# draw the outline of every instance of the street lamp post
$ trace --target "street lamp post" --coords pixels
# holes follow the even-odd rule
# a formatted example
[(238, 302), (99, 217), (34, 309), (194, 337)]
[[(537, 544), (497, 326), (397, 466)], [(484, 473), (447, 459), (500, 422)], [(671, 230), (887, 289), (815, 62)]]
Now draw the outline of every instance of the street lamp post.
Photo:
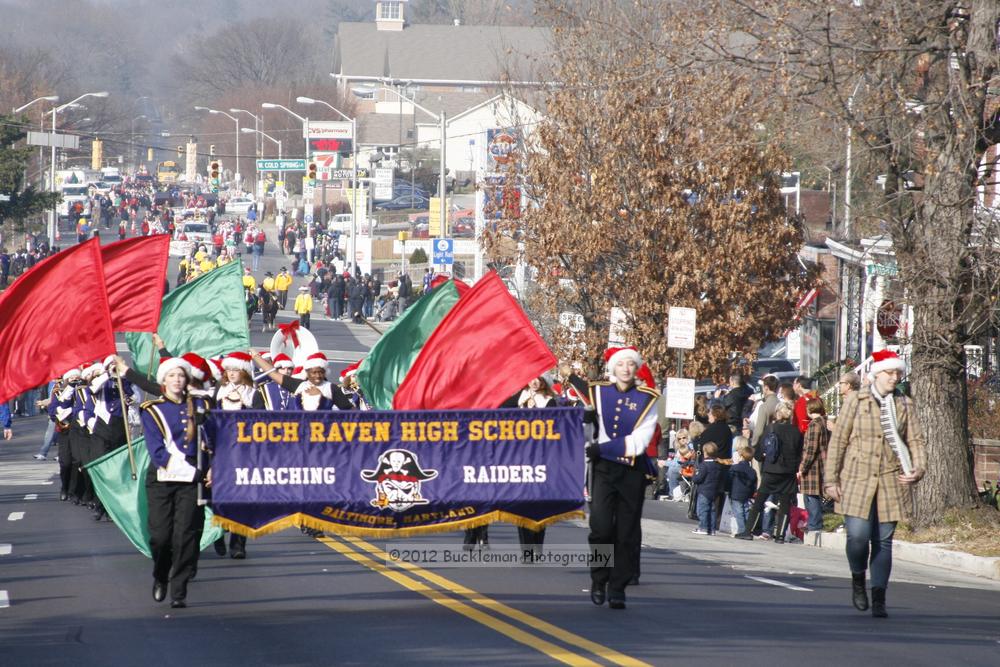
[(135, 150), (134, 145), (135, 125), (135, 121), (141, 119), (149, 119), (145, 114), (141, 114), (131, 119), (130, 144), (129, 161), (134, 173), (135, 169)]
[[(274, 138), (262, 131), (249, 128), (242, 128), (241, 133), (254, 133), (260, 135), (262, 139), (260, 144), (263, 144), (263, 139), (265, 138), (271, 141), (277, 145), (278, 155), (279, 162), (282, 158), (282, 141)], [(278, 170), (278, 177), (282, 182), (284, 179), (284, 174), (283, 170)], [(263, 157), (263, 148), (261, 151), (261, 157)]]
[[(352, 128), (352, 214), (348, 248), (348, 255), (352, 269), (357, 260), (357, 243), (356, 238), (358, 225), (357, 216), (358, 201), (357, 194), (359, 188), (358, 175), (358, 146), (357, 123), (355, 118), (351, 118), (341, 111), (327, 102), (303, 96), (298, 96), (296, 101), (303, 104), (321, 104), (329, 108), (345, 120), (351, 122)], [(325, 223), (325, 181), (322, 189), (323, 205), (322, 213)], [(369, 215), (368, 221), (369, 229), (371, 226), (371, 219)]]
[(234, 173), (234, 180), (237, 191), (241, 191), (240, 165), (239, 141), (240, 129), (239, 119), (223, 111), (200, 106), (194, 106), (195, 110), (206, 111), (213, 115), (222, 115), (235, 122), (236, 128), (235, 160), (236, 162)]
[[(245, 113), (254, 119), (254, 130), (258, 132), (261, 130), (260, 125), (260, 117), (245, 109), (234, 108), (230, 108), (229, 112), (234, 114)], [(263, 138), (260, 139), (259, 146), (257, 136), (255, 133), (254, 141), (255, 157), (263, 157)], [(257, 176), (256, 169), (254, 172), (254, 176), (255, 192), (256, 190)]]
[[(81, 100), (88, 97), (94, 97), (105, 98), (109, 96), (108, 91), (99, 91), (101, 92), (86, 93), (65, 104), (53, 108), (50, 112), (52, 116), (51, 133), (50, 137), (51, 151), (50, 182), (50, 191), (55, 193), (55, 176), (56, 154), (55, 144), (56, 126), (56, 117), (59, 112), (71, 107)], [(55, 205), (49, 212), (49, 223), (48, 227), (49, 247), (52, 248), (55, 244), (55, 236), (57, 220), (57, 213)]]
[[(13, 114), (20, 113), (39, 101), (48, 101), (54, 103), (59, 101), (59, 95), (51, 95), (37, 98), (21, 106), (12, 109)], [(39, 179), (40, 181), (45, 177), (42, 173), (44, 164), (44, 150), (42, 146), (39, 146), (38, 155), (38, 167), (40, 175)], [(44, 132), (44, 112), (40, 117), (40, 132)]]
[[(308, 163), (309, 155), (308, 132), (309, 123), (309, 119), (298, 114), (279, 104), (267, 102), (262, 102), (261, 107), (265, 109), (280, 109), (286, 112), (298, 120), (303, 124), (303, 136), (305, 140), (305, 159)], [(312, 222), (306, 222), (306, 229), (307, 239), (312, 237)], [(313, 216), (313, 210), (309, 210), (303, 217), (307, 216), (311, 220)], [(312, 259), (310, 254), (310, 260)]]
[(45, 96), (39, 97), (19, 107), (13, 108), (12, 111), (13, 114), (19, 113), (24, 110), (36, 103), (40, 101), (59, 102), (59, 96), (55, 95), (51, 95), (49, 96)]
[[(446, 114), (443, 110), (437, 114), (418, 104), (413, 100), (406, 98), (407, 102), (426, 113), (439, 122), (440, 126), (440, 158), (439, 191), (440, 219), (439, 238), (444, 238), (448, 236), (447, 223), (447, 215), (446, 178), (445, 174), (446, 162), (447, 127)], [(383, 84), (383, 90), (389, 92), (398, 97), (404, 98), (399, 92)]]

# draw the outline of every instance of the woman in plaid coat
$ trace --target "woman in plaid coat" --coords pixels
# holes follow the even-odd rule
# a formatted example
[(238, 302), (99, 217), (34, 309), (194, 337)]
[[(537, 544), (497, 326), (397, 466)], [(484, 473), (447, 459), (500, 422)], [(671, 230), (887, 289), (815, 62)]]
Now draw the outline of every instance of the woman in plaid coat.
[(826, 494), (837, 502), (836, 511), (844, 515), (847, 534), (846, 552), (852, 573), (853, 604), (861, 612), (869, 608), (865, 584), (866, 570), (871, 567), (872, 616), (886, 617), (885, 595), (891, 569), (893, 533), (897, 522), (905, 518), (911, 505), (911, 486), (924, 476), (926, 465), (924, 439), (913, 402), (908, 398), (893, 395), (905, 367), (901, 359), (891, 351), (876, 352), (870, 375), (873, 379), (872, 386), (848, 396), (838, 417), (829, 447), (824, 472)]
[(802, 458), (798, 468), (799, 491), (803, 494), (808, 514), (808, 524), (807, 529), (814, 545), (819, 546), (823, 529), (823, 473), (822, 468), (827, 456), (827, 451), (830, 438), (825, 416), (825, 408), (821, 399), (814, 397), (807, 400), (805, 407), (806, 413), (811, 420), (805, 433)]

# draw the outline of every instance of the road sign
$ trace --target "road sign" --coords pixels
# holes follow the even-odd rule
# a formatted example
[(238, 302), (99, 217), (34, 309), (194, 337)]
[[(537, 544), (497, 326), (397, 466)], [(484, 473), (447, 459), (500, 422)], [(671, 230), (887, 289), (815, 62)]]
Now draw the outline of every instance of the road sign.
[(390, 168), (376, 168), (374, 171), (374, 201), (383, 201), (393, 199), (393, 180), (394, 170)]
[(695, 379), (675, 378), (671, 377), (667, 379), (665, 397), (665, 415), (667, 419), (694, 419), (695, 386)]
[[(431, 197), (429, 205), (428, 236), (433, 237), (440, 236), (442, 228), (447, 229), (447, 218), (444, 222), (443, 228), (440, 212), (441, 214), (440, 197)], [(451, 205), (451, 197), (446, 200), (446, 209), (445, 213), (448, 217), (448, 211)]]
[(256, 162), (256, 167), (258, 171), (304, 171), (306, 168), (306, 159), (258, 159)]
[(667, 329), (667, 343), (669, 348), (694, 349), (695, 345), (696, 321), (696, 310), (692, 308), (670, 307)]
[(454, 239), (448, 238), (440, 238), (433, 241), (433, 254), (432, 263), (442, 265), (454, 265)]
[(314, 218), (312, 213), (305, 213), (304, 218), (304, 223), (309, 224), (313, 223), (314, 219)]
[(585, 330), (585, 322), (582, 314), (568, 311), (560, 313), (559, 319), (560, 325), (566, 328), (573, 333), (579, 333)]
[(884, 300), (878, 310), (876, 316), (876, 327), (880, 335), (884, 338), (891, 338), (895, 337), (900, 327), (902, 319), (902, 309), (890, 300)]
[(27, 138), (28, 145), (45, 146), (55, 146), (56, 148), (71, 149), (79, 149), (79, 136), (75, 135), (29, 131)]

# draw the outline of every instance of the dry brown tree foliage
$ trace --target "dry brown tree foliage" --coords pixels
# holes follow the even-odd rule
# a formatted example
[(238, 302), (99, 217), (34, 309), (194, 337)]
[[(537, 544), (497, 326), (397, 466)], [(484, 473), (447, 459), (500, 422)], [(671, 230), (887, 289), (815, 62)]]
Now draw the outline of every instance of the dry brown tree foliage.
[[(510, 236), (519, 241), (523, 260), (531, 268), (535, 287), (528, 299), (534, 317), (562, 358), (583, 360), (596, 372), (608, 340), (610, 308), (619, 307), (628, 317), (626, 340), (640, 350), (659, 378), (675, 367), (675, 351), (667, 348), (664, 328), (671, 305), (697, 309), (697, 347), (686, 356), (686, 375), (691, 377), (722, 373), (732, 353), (751, 354), (763, 342), (783, 335), (795, 322), (795, 303), (813, 281), (796, 259), (802, 239), (801, 223), (788, 217), (779, 192), (779, 175), (787, 163), (776, 136), (759, 131), (758, 81), (724, 64), (691, 69), (669, 53), (678, 43), (661, 32), (655, 7), (599, 3), (578, 15), (579, 3), (554, 3), (547, 8), (554, 28), (552, 80), (558, 81), (546, 97), (544, 121), (535, 129), (518, 170), (508, 174), (507, 184), (524, 186), (530, 203), (522, 219), (504, 221), (487, 238), (487, 247), (498, 250), (497, 238)], [(557, 324), (560, 313), (582, 314), (586, 329), (576, 334)]]

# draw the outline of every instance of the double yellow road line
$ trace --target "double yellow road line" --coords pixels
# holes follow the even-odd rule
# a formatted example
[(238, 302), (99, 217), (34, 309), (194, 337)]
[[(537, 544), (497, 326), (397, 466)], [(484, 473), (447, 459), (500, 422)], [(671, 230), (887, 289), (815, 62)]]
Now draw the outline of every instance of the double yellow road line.
[[(644, 666), (648, 664), (563, 629), (548, 622), (492, 599), (462, 585), (411, 563), (394, 562), (392, 567), (385, 565), (385, 551), (357, 537), (322, 537), (318, 540), (331, 549), (406, 588), (422, 595), (446, 608), (565, 664), (575, 666), (593, 666), (602, 664), (593, 658), (598, 658), (608, 663), (629, 667)], [(531, 631), (515, 625), (509, 621), (520, 623)], [(552, 642), (547, 637), (560, 641), (567, 646)]]

